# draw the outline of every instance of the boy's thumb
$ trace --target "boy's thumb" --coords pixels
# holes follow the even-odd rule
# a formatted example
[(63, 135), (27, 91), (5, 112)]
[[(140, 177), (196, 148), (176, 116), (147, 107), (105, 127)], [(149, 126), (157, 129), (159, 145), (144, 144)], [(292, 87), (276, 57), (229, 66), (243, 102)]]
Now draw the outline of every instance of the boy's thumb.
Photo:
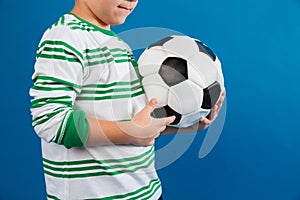
[(157, 99), (153, 98), (147, 103), (147, 105), (145, 107), (146, 111), (150, 114), (155, 108), (158, 103)]

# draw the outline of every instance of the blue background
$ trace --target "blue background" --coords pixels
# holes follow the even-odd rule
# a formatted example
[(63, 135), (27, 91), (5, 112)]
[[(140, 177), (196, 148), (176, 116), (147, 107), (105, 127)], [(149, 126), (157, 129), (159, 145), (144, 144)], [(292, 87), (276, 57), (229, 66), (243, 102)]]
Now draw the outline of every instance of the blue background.
[[(299, 87), (300, 71), (300, 0), (231, 0), (223, 1), (219, 0), (179, 1), (174, 0), (154, 1), (142, 0), (133, 14), (129, 17), (124, 25), (113, 27), (116, 33), (135, 28), (152, 26), (172, 29), (200, 39), (215, 51), (222, 61), (227, 90), (227, 113), (225, 125), (219, 141), (211, 153), (202, 160), (197, 157), (205, 132), (198, 134), (193, 143), (183, 156), (171, 165), (158, 171), (164, 188), (164, 196), (166, 200), (192, 199), (219, 200), (223, 199), (240, 200), (254, 199), (263, 200), (300, 200), (300, 147), (299, 114), (300, 91)], [(45, 188), (43, 176), (40, 145), (40, 140), (33, 131), (31, 125), (29, 89), (31, 85), (31, 78), (36, 48), (44, 30), (61, 15), (71, 10), (73, 1), (52, 0), (48, 1), (18, 1), (0, 0), (1, 34), (1, 103), (2, 107), (1, 132), (0, 199), (10, 200), (21, 199), (45, 199)], [(172, 136), (167, 137), (158, 140), (158, 145), (162, 146), (168, 142)]]

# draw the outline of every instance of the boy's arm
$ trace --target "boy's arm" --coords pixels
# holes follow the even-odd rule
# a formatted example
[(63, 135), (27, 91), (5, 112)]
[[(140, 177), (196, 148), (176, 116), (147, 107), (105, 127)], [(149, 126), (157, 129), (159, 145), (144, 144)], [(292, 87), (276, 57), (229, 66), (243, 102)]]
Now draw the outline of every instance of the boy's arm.
[[(63, 144), (66, 148), (81, 147), (88, 145), (119, 144), (130, 144), (146, 146), (152, 145), (155, 138), (159, 136), (160, 132), (164, 130), (167, 124), (171, 123), (176, 118), (172, 117), (160, 119), (152, 119), (150, 115), (157, 103), (155, 99), (148, 103), (145, 108), (130, 121), (118, 122), (114, 122), (92, 119), (82, 110), (75, 110), (73, 107), (76, 96), (81, 93), (83, 76), (82, 63), (82, 56), (76, 51), (69, 54), (69, 44), (47, 40), (41, 44), (35, 66), (35, 71), (33, 75), (33, 85), (29, 93), (33, 97), (32, 101), (31, 111), (34, 129), (39, 137), (49, 143)], [(55, 50), (60, 52), (60, 48), (68, 50), (66, 57), (57, 57)], [(47, 45), (53, 46), (56, 48), (48, 48)], [(59, 43), (59, 48), (53, 45)], [(49, 52), (49, 49), (54, 51)]]
[(88, 122), (90, 127), (86, 144), (88, 146), (102, 145), (109, 144), (131, 144), (141, 146), (146, 146), (153, 145), (154, 139), (158, 137), (162, 131), (166, 130), (166, 126), (174, 121), (175, 117), (173, 116), (165, 118), (155, 119), (150, 116), (157, 103), (157, 99), (151, 99), (148, 103), (138, 114), (134, 116), (132, 120), (128, 121), (117, 122), (105, 121), (87, 117)]

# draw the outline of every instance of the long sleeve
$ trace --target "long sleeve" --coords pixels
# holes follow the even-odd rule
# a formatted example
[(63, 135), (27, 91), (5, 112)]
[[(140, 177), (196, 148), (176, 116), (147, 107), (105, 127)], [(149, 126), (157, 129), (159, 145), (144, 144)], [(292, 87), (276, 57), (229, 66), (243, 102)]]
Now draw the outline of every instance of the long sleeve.
[(65, 145), (67, 148), (84, 146), (88, 136), (89, 126), (83, 110), (74, 110), (73, 107), (76, 96), (81, 92), (84, 70), (83, 55), (75, 48), (71, 37), (70, 42), (55, 39), (55, 36), (60, 32), (54, 32), (54, 34), (45, 34), (38, 48), (35, 66), (35, 71), (32, 78), (33, 80), (33, 85), (30, 91), (30, 95), (33, 96), (31, 110), (34, 129), (40, 137), (48, 142), (53, 142)]

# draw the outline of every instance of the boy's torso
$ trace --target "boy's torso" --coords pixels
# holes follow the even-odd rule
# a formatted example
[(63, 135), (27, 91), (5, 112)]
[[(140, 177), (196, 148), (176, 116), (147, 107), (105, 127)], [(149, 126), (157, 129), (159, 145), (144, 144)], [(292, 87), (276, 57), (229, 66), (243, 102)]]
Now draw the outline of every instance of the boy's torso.
[[(134, 198), (140, 196), (156, 199), (160, 194), (160, 183), (154, 168), (154, 147), (138, 147), (127, 145), (112, 145), (96, 147), (66, 149), (64, 146), (42, 141), (43, 158), (43, 162), (47, 187), (48, 199), (52, 196), (64, 199), (78, 199), (110, 197), (112, 200), (114, 195), (123, 195), (124, 199)], [(81, 63), (83, 67), (83, 75), (81, 89), (74, 102), (74, 109), (80, 109), (86, 112), (88, 116), (104, 120), (115, 121), (128, 120), (142, 108), (144, 107), (146, 100), (139, 78), (136, 72), (136, 63), (127, 45), (122, 41), (112, 32), (100, 30), (71, 14), (67, 14), (53, 27), (49, 31), (64, 31), (64, 29), (71, 29), (72, 36), (61, 33), (56, 34), (59, 40), (64, 40), (82, 55)]]

